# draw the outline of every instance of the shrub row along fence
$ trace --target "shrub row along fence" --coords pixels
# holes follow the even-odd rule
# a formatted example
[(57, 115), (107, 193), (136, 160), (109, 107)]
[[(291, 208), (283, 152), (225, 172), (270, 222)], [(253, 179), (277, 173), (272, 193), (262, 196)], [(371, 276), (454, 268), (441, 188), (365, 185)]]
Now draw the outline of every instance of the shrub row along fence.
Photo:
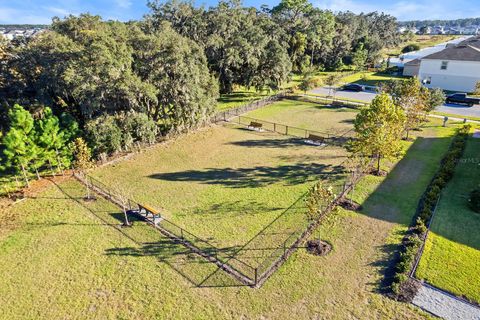
[(228, 110), (218, 112), (213, 116), (212, 121), (215, 123), (223, 121), (227, 121), (233, 117), (238, 116), (241, 114), (258, 109), (281, 99), (287, 96), (287, 93), (282, 91), (280, 93), (255, 101), (246, 104), (235, 108), (227, 109)]
[(317, 142), (323, 141), (324, 143), (329, 144), (343, 146), (353, 134), (353, 129), (336, 132), (324, 132), (315, 130), (305, 129), (288, 125), (268, 121), (245, 116), (238, 116), (231, 119), (230, 121), (246, 126), (251, 126), (258, 129), (274, 132), (284, 135), (292, 136), (304, 139), (313, 139)]
[[(152, 216), (156, 213), (151, 212), (152, 218), (144, 217), (147, 223), (158, 230), (165, 236), (181, 244), (220, 268), (245, 285), (253, 287), (260, 287), (301, 244), (321, 221), (348, 192), (361, 176), (360, 171), (356, 170), (347, 177), (334, 201), (323, 205), (319, 219), (309, 224), (302, 224), (294, 229), (287, 237), (281, 240), (276, 239), (268, 250), (269, 254), (253, 262), (242, 256), (245, 246), (234, 252), (230, 250), (219, 248), (208, 241), (201, 238), (163, 217), (156, 219)], [(129, 198), (98, 180), (88, 175), (74, 173), (75, 178), (87, 187), (87, 189), (95, 192), (130, 213), (139, 213), (140, 208), (146, 208), (133, 199)], [(304, 200), (305, 194), (288, 209), (283, 212), (270, 224), (263, 231), (267, 230), (274, 223), (285, 217), (296, 215), (295, 218), (305, 218), (305, 209)], [(269, 232), (260, 232), (264, 234)]]
[(442, 160), (439, 169), (427, 187), (418, 204), (416, 213), (412, 222), (400, 246), (399, 253), (395, 260), (395, 274), (391, 282), (391, 290), (397, 299), (406, 302), (411, 302), (416, 294), (419, 287), (414, 278), (417, 267), (422, 255), (425, 243), (437, 205), (440, 199), (441, 191), (453, 177), (457, 162), (462, 157), (470, 129), (470, 125), (466, 125), (462, 128), (458, 129), (457, 133)]

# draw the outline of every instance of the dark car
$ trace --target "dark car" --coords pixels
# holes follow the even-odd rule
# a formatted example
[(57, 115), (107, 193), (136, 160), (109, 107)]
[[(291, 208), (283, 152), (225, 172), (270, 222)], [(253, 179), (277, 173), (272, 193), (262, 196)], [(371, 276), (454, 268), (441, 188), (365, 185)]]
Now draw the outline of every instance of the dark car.
[(470, 106), (472, 106), (476, 104), (480, 104), (480, 99), (476, 98), (468, 97), (466, 93), (454, 93), (456, 94), (448, 95), (446, 99), (446, 103), (457, 104), (464, 104)]
[(364, 91), (364, 87), (358, 84), (351, 83), (349, 84), (344, 85), (342, 89), (348, 91), (353, 91), (357, 92)]

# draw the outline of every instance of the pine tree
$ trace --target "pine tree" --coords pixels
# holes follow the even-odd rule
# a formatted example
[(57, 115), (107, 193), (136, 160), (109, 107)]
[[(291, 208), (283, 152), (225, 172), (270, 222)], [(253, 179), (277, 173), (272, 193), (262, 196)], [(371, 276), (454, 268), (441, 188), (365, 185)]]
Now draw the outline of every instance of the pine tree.
[(22, 173), (28, 187), (29, 185), (28, 172), (37, 158), (38, 154), (38, 148), (35, 142), (34, 120), (30, 113), (21, 106), (17, 104), (10, 110), (8, 114), (10, 122), (10, 129), (3, 138), (3, 143), (5, 147), (4, 154), (6, 158), (6, 167)]
[(46, 107), (44, 110), (44, 115), (37, 123), (36, 133), (37, 131), (36, 140), (40, 151), (40, 155), (38, 158), (38, 162), (42, 164), (48, 163), (51, 169), (54, 165), (61, 170), (70, 166), (72, 155), (72, 151), (69, 145), (69, 139), (76, 134), (76, 129), (70, 126), (62, 130), (60, 126), (60, 120), (55, 116), (50, 108)]

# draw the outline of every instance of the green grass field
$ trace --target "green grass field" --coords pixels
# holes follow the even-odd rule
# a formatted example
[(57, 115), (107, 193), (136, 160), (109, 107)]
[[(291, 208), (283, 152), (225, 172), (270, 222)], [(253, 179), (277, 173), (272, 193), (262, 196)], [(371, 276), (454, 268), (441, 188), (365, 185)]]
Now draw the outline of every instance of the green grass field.
[(399, 80), (406, 79), (406, 77), (400, 76), (396, 76), (385, 74), (374, 72), (359, 72), (347, 77), (342, 78), (342, 82), (347, 83), (355, 83), (363, 85), (373, 86), (377, 86), (384, 82), (392, 80)]
[[(221, 111), (241, 106), (249, 103), (266, 97), (272, 95), (276, 93), (276, 91), (272, 91), (266, 90), (262, 91), (258, 91), (254, 88), (237, 87), (232, 93), (228, 94), (223, 94), (219, 97), (217, 105), (217, 110)], [(302, 82), (303, 76), (298, 74), (292, 74), (290, 80), (282, 85), (281, 89), (283, 90), (293, 88), (297, 86)], [(330, 74), (342, 74), (342, 72), (318, 72), (313, 76), (319, 80), (323, 80)]]
[[(294, 313), (297, 318), (423, 319), (430, 317), (414, 307), (391, 300), (378, 292), (384, 270), (401, 235), (412, 218), (416, 204), (448, 146), (452, 129), (439, 127), (436, 122), (419, 133), (416, 142), (405, 142), (406, 156), (398, 162), (383, 165), (394, 170), (387, 178), (367, 176), (356, 188), (353, 197), (364, 205), (364, 211), (356, 213), (340, 209), (322, 224), (318, 234), (333, 245), (332, 253), (324, 257), (313, 257), (300, 248), (260, 289), (241, 287), (228, 276), (212, 265), (162, 237), (157, 231), (139, 221), (131, 228), (117, 228), (122, 221), (120, 210), (102, 198), (94, 202), (84, 202), (85, 188), (73, 180), (52, 186), (36, 196), (0, 212), (0, 277), (7, 284), (0, 286), (0, 314), (6, 318), (60, 318), (114, 319), (162, 318), (225, 319), (252, 318), (281, 319)], [(300, 144), (287, 137), (265, 132), (261, 133), (248, 131), (230, 125), (208, 128), (152, 148), (121, 162), (95, 170), (94, 175), (111, 184), (120, 181), (129, 186), (134, 196), (163, 211), (167, 217), (223, 246), (234, 246), (242, 244), (285, 208), (292, 204), (321, 173), (322, 165), (339, 162), (345, 154)], [(293, 107), (274, 106), (284, 116), (279, 118), (282, 122), (295, 121), (302, 126), (301, 112), (291, 117), (287, 110), (297, 113)], [(305, 110), (305, 121), (310, 121), (315, 106), (302, 106)], [(331, 111), (318, 108), (320, 114), (336, 117)], [(252, 249), (246, 253), (254, 259), (258, 252)]]
[(454, 176), (442, 193), (435, 215), (422, 257), (416, 274), (418, 278), (423, 279), (434, 285), (447, 290), (459, 296), (464, 296), (473, 301), (480, 302), (480, 263), (480, 214), (471, 211), (468, 206), (468, 198), (470, 191), (479, 187), (480, 171), (479, 160), (480, 140), (469, 138), (463, 158), (457, 165)]
[(349, 108), (328, 106), (306, 101), (290, 99), (286, 99), (279, 102), (272, 104), (260, 109), (247, 113), (246, 116), (262, 120), (275, 122), (305, 129), (310, 129), (319, 131), (339, 133), (348, 131), (353, 129), (353, 120), (359, 111)]
[(164, 216), (202, 238), (209, 239), (216, 245), (223, 247), (242, 245), (306, 192), (310, 185), (320, 176), (334, 180), (341, 175), (328, 174), (342, 169), (338, 167), (345, 159), (346, 153), (341, 147), (331, 147), (324, 149), (308, 145), (297, 139), (268, 132), (253, 132), (234, 125), (212, 127), (153, 148), (119, 163), (94, 170), (92, 175), (113, 188), (115, 183), (129, 186), (127, 192), (136, 200), (160, 210)]
[(403, 43), (397, 47), (385, 49), (384, 52), (386, 55), (393, 56), (397, 56), (401, 54), (401, 50), (406, 46), (410, 44), (418, 44), (421, 49), (428, 47), (434, 46), (441, 43), (456, 39), (461, 36), (455, 35), (415, 35), (414, 39), (407, 43)]
[(218, 100), (217, 107), (217, 111), (221, 111), (247, 104), (254, 101), (259, 100), (272, 94), (267, 92), (258, 92), (253, 89), (248, 90), (244, 88), (242, 88), (232, 93), (228, 94), (222, 94)]

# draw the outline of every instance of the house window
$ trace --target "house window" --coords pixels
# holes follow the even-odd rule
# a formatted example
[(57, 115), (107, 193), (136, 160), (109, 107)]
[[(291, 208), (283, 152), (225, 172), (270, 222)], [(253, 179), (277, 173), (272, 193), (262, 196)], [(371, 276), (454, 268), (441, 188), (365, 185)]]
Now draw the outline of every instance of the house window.
[(448, 61), (442, 61), (441, 66), (441, 70), (447, 70), (448, 65)]

